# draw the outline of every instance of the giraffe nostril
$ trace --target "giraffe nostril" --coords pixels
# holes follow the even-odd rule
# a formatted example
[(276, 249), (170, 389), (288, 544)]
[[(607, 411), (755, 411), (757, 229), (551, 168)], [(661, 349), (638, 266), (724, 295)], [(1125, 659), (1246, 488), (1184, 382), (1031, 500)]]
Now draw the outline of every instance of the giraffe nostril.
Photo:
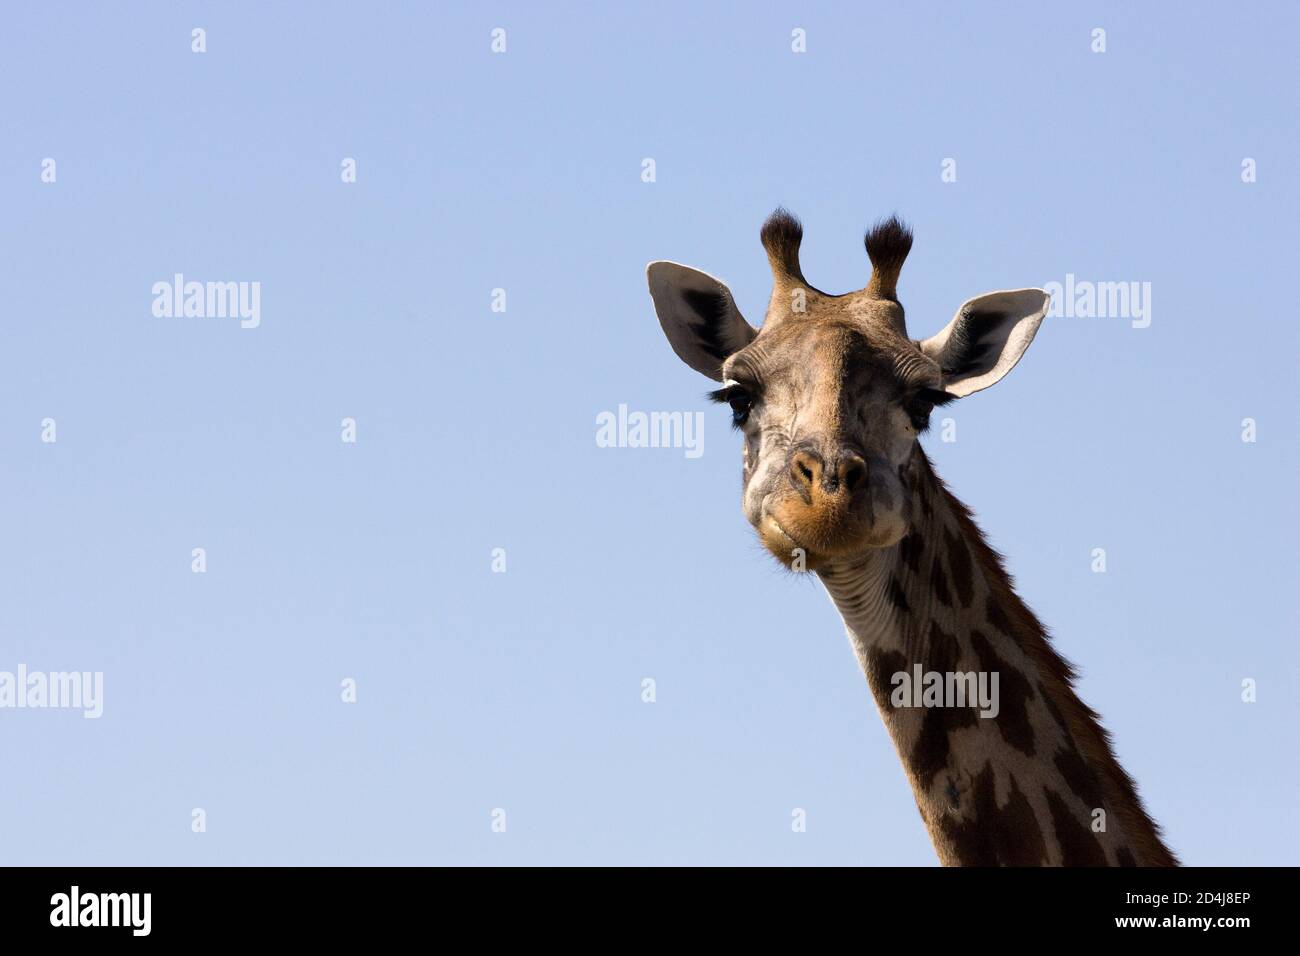
[(821, 476), (822, 464), (819, 458), (811, 452), (800, 452), (792, 456), (790, 470), (792, 480), (797, 488), (806, 489), (811, 489)]
[(865, 484), (867, 475), (866, 464), (859, 456), (851, 456), (842, 463), (842, 481), (847, 491), (852, 493)]

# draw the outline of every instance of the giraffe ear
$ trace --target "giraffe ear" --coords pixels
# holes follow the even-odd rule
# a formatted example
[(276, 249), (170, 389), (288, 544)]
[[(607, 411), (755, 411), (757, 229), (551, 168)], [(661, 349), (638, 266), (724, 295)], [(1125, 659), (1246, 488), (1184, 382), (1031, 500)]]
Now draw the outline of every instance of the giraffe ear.
[(919, 343), (920, 350), (939, 364), (942, 370), (944, 390), (959, 397), (984, 389), (996, 383), (1015, 366), (1033, 339), (1050, 306), (1050, 295), (1041, 289), (1022, 289), (990, 293), (970, 299), (962, 305), (948, 325), (936, 335)]
[(690, 367), (717, 381), (722, 381), (721, 366), (727, 358), (750, 343), (758, 333), (742, 317), (727, 286), (715, 278), (697, 270), (669, 261), (655, 261), (647, 266), (647, 280), (658, 318), (673, 350)]

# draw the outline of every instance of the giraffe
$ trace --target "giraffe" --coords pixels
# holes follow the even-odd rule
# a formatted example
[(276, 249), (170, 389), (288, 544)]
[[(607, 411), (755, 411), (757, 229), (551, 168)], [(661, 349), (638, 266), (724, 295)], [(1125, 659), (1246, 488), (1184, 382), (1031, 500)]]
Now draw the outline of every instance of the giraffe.
[[(933, 409), (993, 385), (1019, 362), (1049, 308), (1050, 296), (1039, 288), (993, 292), (965, 301), (945, 328), (927, 339), (910, 340), (895, 288), (913, 235), (895, 216), (876, 224), (864, 237), (872, 271), (865, 289), (837, 296), (820, 291), (805, 281), (798, 259), (803, 227), (790, 213), (777, 208), (759, 234), (773, 273), (773, 290), (761, 332), (745, 322), (726, 284), (705, 273), (670, 261), (652, 261), (646, 272), (661, 327), (679, 359), (723, 386), (709, 397), (730, 407), (733, 424), (743, 437), (743, 511), (765, 548), (789, 569), (816, 573), (843, 618), (849, 639), (914, 793), (920, 813), (942, 865), (1178, 866), (1112, 749), (1108, 733), (1073, 690), (1074, 670), (1052, 647), (1046, 630), (1014, 591), (1011, 578), (966, 509), (937, 476), (919, 441)], [(996, 705), (982, 710), (962, 693), (981, 680), (996, 691)]]

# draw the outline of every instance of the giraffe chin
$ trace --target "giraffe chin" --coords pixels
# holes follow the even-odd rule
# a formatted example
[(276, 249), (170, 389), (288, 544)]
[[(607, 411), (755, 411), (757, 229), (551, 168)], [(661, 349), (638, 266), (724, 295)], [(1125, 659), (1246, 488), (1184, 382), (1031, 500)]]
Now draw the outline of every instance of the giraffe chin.
[(815, 571), (843, 555), (825, 554), (808, 546), (786, 531), (772, 515), (763, 515), (763, 519), (758, 526), (758, 536), (767, 550), (780, 562), (791, 571)]
[(783, 529), (771, 515), (764, 515), (756, 529), (761, 542), (768, 551), (790, 570), (798, 570), (797, 564), (801, 551), (805, 557), (804, 569), (811, 569), (814, 556)]
[(765, 514), (760, 521), (757, 530), (760, 540), (766, 549), (788, 569), (797, 572), (818, 570), (860, 557), (880, 546), (865, 538), (853, 541), (832, 549), (813, 549), (788, 532), (771, 514)]

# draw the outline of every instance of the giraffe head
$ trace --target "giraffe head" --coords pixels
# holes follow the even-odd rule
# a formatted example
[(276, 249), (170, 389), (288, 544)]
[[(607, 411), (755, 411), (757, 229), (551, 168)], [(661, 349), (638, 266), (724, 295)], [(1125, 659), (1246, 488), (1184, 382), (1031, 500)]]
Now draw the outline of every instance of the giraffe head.
[(1049, 305), (1049, 295), (1038, 289), (993, 292), (966, 301), (949, 324), (927, 340), (910, 340), (896, 293), (898, 276), (912, 243), (912, 233), (894, 217), (877, 225), (864, 237), (873, 272), (864, 290), (831, 296), (806, 283), (797, 257), (803, 229), (795, 218), (779, 208), (764, 224), (760, 236), (774, 274), (774, 289), (761, 330), (753, 329), (742, 316), (727, 285), (707, 274), (669, 261), (651, 262), (646, 273), (658, 317), (672, 348), (689, 366), (724, 385), (710, 397), (731, 407), (734, 425), (743, 433), (743, 510), (767, 549), (788, 566), (825, 567), (898, 542), (909, 528), (911, 497), (905, 493), (913, 451), (933, 408), (994, 384), (1016, 364), (1031, 341)]

